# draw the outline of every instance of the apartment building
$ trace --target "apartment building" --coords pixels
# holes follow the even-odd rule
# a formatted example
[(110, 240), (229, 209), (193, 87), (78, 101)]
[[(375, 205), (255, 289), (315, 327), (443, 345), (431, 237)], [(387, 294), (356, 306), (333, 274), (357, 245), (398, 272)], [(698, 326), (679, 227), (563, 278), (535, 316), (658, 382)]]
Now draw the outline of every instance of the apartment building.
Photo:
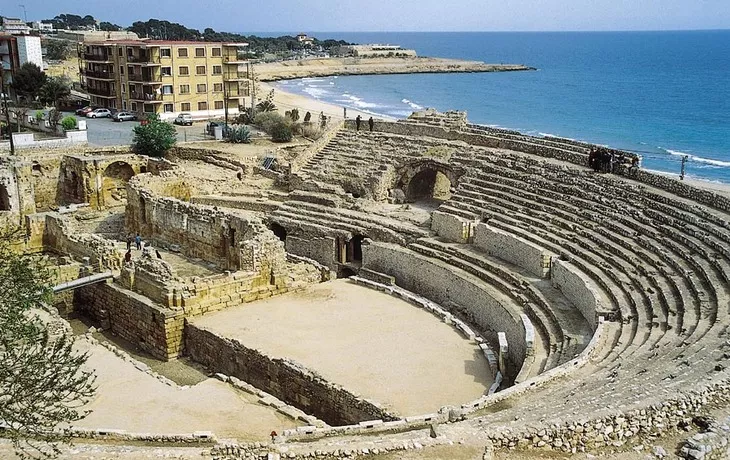
[(181, 112), (190, 112), (196, 119), (223, 116), (227, 107), (229, 114), (236, 114), (245, 104), (245, 99), (250, 93), (250, 70), (248, 62), (239, 57), (248, 45), (243, 43), (223, 43), (146, 40), (122, 40), (84, 43), (80, 51), (82, 80), (91, 98), (91, 105), (141, 113), (157, 113), (164, 119), (171, 119)]

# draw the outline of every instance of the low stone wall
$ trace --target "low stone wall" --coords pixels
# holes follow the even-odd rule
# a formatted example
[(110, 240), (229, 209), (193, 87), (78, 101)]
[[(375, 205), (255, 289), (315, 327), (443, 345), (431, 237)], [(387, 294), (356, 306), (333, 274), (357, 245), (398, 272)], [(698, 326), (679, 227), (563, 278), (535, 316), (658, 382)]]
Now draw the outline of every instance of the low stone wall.
[(62, 254), (68, 254), (79, 260), (88, 258), (90, 263), (98, 270), (117, 270), (121, 268), (123, 260), (123, 253), (117, 250), (112, 242), (94, 234), (78, 234), (60, 214), (54, 213), (47, 213), (43, 239), (44, 247)]
[(287, 236), (286, 243), (286, 252), (308, 258), (316, 261), (332, 270), (336, 270), (337, 266), (336, 255), (336, 242), (334, 237), (320, 237), (300, 238), (293, 236)]
[(434, 211), (431, 216), (431, 229), (439, 235), (449, 241), (459, 243), (467, 243), (469, 239), (470, 235), (471, 224), (463, 219), (456, 216), (438, 211)]
[(581, 313), (593, 330), (595, 330), (599, 315), (607, 316), (601, 307), (599, 296), (595, 290), (591, 287), (592, 281), (571, 264), (556, 257), (552, 259), (551, 278), (553, 286), (560, 290), (563, 294)]
[(466, 314), (471, 324), (479, 328), (479, 332), (492, 343), (497, 343), (497, 332), (505, 332), (509, 343), (507, 370), (511, 371), (505, 376), (508, 380), (513, 380), (521, 368), (527, 353), (524, 325), (519, 315), (508, 310), (470, 279), (459, 276), (448, 266), (440, 265), (433, 259), (396, 245), (384, 243), (371, 243), (363, 246), (363, 267), (394, 276), (398, 285), (404, 288), (452, 309), (458, 308), (460, 313)]
[(158, 306), (145, 297), (111, 283), (99, 283), (74, 290), (74, 306), (76, 310), (84, 313), (99, 323), (103, 329), (109, 329), (116, 334), (157, 358), (165, 361), (179, 356), (182, 350), (183, 312), (176, 312)]
[(270, 357), (257, 350), (251, 349), (235, 340), (218, 336), (211, 332), (187, 322), (185, 326), (185, 352), (194, 360), (217, 372), (237, 377), (308, 413), (313, 414), (331, 425), (344, 425), (377, 419), (384, 420), (396, 420), (398, 416), (326, 380), (314, 372), (292, 361)]
[(541, 278), (546, 277), (550, 271), (552, 253), (528, 241), (501, 230), (489, 226), (483, 223), (478, 223), (474, 231), (474, 245), (485, 250), (488, 254), (518, 266)]

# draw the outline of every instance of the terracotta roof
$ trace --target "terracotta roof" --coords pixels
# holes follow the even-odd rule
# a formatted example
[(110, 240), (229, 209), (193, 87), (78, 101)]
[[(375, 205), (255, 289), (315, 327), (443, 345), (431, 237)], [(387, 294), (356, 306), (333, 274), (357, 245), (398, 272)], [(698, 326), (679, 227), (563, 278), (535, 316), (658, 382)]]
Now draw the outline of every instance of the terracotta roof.
[(248, 46), (247, 43), (214, 42), (196, 41), (184, 41), (162, 40), (157, 40), (141, 39), (137, 40), (129, 39), (124, 39), (120, 40), (89, 41), (85, 44), (98, 46), (107, 45), (121, 45), (144, 46), (187, 45), (214, 45), (237, 46)]

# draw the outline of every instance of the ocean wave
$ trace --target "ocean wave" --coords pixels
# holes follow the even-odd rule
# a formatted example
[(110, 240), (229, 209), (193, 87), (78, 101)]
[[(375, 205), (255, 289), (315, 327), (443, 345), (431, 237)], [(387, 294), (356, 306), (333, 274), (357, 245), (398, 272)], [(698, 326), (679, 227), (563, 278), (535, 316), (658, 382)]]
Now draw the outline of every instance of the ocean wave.
[(422, 110), (425, 108), (424, 107), (409, 100), (404, 98), (401, 102), (410, 106), (412, 109), (417, 110)]
[(373, 103), (364, 101), (362, 98), (355, 96), (347, 94), (341, 95), (344, 96), (348, 99), (348, 103), (349, 103), (360, 109), (372, 108), (373, 109), (379, 108), (383, 108), (387, 106), (381, 104)]
[(302, 81), (306, 83), (325, 82), (329, 80), (317, 78), (304, 78), (300, 81)]
[(671, 155), (678, 156), (687, 156), (690, 161), (695, 162), (711, 165), (717, 167), (721, 167), (725, 168), (730, 167), (730, 161), (725, 161), (702, 157), (698, 156), (688, 153), (676, 150), (666, 149), (662, 147), (657, 147), (661, 150)]
[(303, 89), (303, 92), (310, 96), (314, 98), (319, 99), (323, 97), (328, 94), (330, 92), (320, 87), (312, 86), (306, 87), (308, 88)]

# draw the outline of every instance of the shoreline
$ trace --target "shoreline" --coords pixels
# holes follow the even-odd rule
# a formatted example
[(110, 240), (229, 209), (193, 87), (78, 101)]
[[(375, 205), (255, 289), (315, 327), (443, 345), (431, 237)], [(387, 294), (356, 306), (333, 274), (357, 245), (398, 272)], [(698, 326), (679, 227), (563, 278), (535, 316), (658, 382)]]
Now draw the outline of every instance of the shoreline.
[[(344, 119), (343, 106), (330, 103), (317, 99), (311, 96), (294, 93), (283, 90), (275, 86), (275, 82), (262, 82), (258, 84), (263, 94), (267, 94), (271, 89), (275, 89), (274, 103), (285, 111), (294, 108), (298, 108), (302, 117), (309, 110), (314, 118), (321, 112), (337, 121)], [(686, 176), (683, 182), (696, 186), (700, 188), (730, 196), (730, 183), (722, 182), (690, 176)], [(399, 118), (368, 111), (360, 110), (347, 105), (347, 119), (353, 119), (359, 115), (365, 120), (372, 116), (376, 119), (388, 121), (394, 121)], [(674, 178), (680, 177), (677, 173), (652, 169), (645, 169), (653, 173)], [(558, 136), (542, 136), (546, 138)], [(580, 141), (590, 143), (590, 141)]]
[(536, 68), (519, 64), (489, 64), (478, 61), (423, 57), (409, 58), (394, 57), (390, 58), (334, 58), (282, 61), (257, 65), (256, 71), (259, 82), (271, 82), (296, 79), (338, 76), (371, 75), (414, 74), (423, 73), (482, 73), (528, 71), (538, 70)]

